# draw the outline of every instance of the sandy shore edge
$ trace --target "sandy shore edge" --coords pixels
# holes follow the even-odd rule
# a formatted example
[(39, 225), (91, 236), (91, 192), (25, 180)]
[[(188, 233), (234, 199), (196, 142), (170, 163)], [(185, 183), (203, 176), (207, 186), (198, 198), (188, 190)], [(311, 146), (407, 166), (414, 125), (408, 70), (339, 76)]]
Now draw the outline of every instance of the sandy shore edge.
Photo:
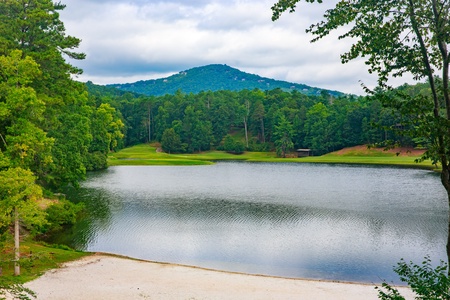
[[(94, 300), (99, 299), (308, 299), (365, 300), (378, 299), (374, 284), (351, 283), (274, 277), (259, 275), (251, 275), (166, 263), (151, 262), (101, 253), (97, 253), (78, 260), (66, 263), (57, 269), (50, 270), (37, 279), (24, 285), (37, 293), (38, 299), (54, 300), (59, 299), (81, 300), (88, 299)], [(413, 293), (406, 287), (398, 288), (407, 299), (414, 299)]]

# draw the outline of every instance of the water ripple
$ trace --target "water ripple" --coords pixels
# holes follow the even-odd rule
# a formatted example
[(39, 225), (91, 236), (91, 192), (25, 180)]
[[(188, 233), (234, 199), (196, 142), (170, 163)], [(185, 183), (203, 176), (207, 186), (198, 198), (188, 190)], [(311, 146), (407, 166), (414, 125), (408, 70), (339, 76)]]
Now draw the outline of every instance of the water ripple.
[(391, 268), (401, 258), (420, 261), (427, 254), (436, 260), (445, 259), (445, 251), (448, 217), (445, 194), (436, 175), (428, 171), (375, 167), (276, 164), (221, 163), (210, 167), (117, 167), (92, 175), (81, 190), (72, 195), (85, 202), (93, 215), (85, 227), (80, 229), (74, 243), (85, 250), (111, 252), (146, 259), (196, 265), (227, 270), (283, 276), (321, 278), (325, 279), (379, 282), (381, 278), (391, 281), (398, 281)]

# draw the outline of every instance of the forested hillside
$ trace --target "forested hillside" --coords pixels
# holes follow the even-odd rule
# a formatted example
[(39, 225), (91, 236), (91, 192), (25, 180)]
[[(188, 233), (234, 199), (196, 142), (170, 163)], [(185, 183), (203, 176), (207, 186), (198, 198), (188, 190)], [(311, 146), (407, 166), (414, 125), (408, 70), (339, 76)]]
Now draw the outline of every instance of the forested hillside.
[(256, 90), (201, 92), (197, 94), (186, 94), (178, 92), (174, 95), (156, 96), (145, 96), (121, 92), (88, 83), (88, 88), (92, 97), (108, 103), (122, 114), (126, 130), (124, 146), (153, 141), (160, 141), (164, 150), (168, 152), (195, 152), (213, 149), (221, 149), (234, 152), (240, 152), (244, 150), (257, 151), (279, 151), (281, 156), (296, 148), (311, 148), (318, 155), (350, 146), (362, 144), (382, 142), (388, 140), (399, 141), (405, 144), (414, 144), (410, 139), (395, 134), (388, 128), (394, 128), (400, 119), (390, 110), (383, 108), (380, 102), (364, 97), (347, 96), (335, 97), (323, 93), (318, 96), (308, 96), (296, 91), (286, 92), (280, 89), (266, 91)]
[(302, 84), (293, 83), (266, 78), (257, 75), (246, 73), (226, 65), (216, 64), (193, 68), (165, 78), (151, 80), (139, 81), (134, 83), (120, 84), (115, 84), (109, 85), (124, 91), (134, 92), (146, 95), (161, 96), (167, 94), (174, 94), (179, 91), (196, 94), (205, 91), (215, 91), (224, 90), (235, 91), (259, 89), (263, 91), (266, 90), (271, 90), (279, 88), (285, 91), (290, 91), (294, 90), (307, 95), (319, 95), (322, 93), (329, 94), (333, 96), (340, 96), (344, 93), (309, 86)]

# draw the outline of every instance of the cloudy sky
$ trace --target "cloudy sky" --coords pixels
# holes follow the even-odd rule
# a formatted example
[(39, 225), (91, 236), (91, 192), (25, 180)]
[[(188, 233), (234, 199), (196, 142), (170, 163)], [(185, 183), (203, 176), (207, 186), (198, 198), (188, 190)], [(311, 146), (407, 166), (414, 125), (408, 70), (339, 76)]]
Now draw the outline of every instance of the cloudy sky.
[[(295, 14), (284, 14), (279, 21), (271, 22), (271, 7), (275, 0), (136, 0), (62, 0), (67, 6), (60, 16), (66, 27), (66, 33), (82, 39), (80, 50), (88, 55), (84, 61), (70, 62), (84, 70), (84, 74), (78, 77), (80, 81), (90, 80), (97, 84), (124, 83), (166, 77), (184, 70), (209, 64), (225, 64), (243, 71), (267, 77), (350, 93), (363, 94), (360, 81), (372, 88), (377, 80), (373, 75), (369, 75), (363, 61), (355, 61), (344, 65), (340, 63), (340, 54), (349, 49), (351, 40), (338, 41), (335, 34), (311, 45), (311, 35), (305, 33), (305, 29), (311, 24), (321, 20), (324, 10), (337, 0), (324, 1), (329, 4), (300, 4)], [(407, 80), (401, 79), (399, 84)]]

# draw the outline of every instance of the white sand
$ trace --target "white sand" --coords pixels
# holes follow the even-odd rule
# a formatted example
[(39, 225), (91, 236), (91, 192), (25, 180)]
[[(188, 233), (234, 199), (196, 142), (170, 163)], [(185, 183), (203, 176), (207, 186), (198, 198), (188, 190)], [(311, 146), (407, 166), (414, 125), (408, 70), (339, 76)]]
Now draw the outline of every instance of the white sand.
[[(37, 293), (38, 299), (52, 300), (57, 299), (65, 300), (126, 299), (261, 299), (271, 299), (358, 300), (366, 300), (377, 299), (377, 292), (372, 285), (342, 283), (321, 281), (279, 278), (231, 273), (176, 265), (140, 261), (98, 254), (65, 264), (60, 268), (49, 271), (39, 278), (24, 285)], [(413, 294), (406, 288), (401, 288), (401, 292), (409, 299), (414, 299)]]

